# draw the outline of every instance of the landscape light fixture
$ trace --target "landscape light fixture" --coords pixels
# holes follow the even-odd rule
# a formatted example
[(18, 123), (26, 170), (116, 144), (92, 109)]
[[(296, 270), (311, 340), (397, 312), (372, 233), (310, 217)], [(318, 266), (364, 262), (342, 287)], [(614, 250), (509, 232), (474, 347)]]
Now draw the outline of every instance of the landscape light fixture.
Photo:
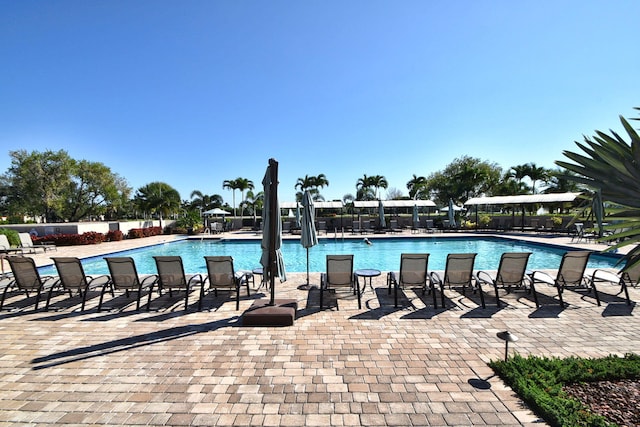
[(503, 331), (496, 334), (498, 338), (504, 341), (505, 341), (505, 361), (507, 361), (508, 353), (508, 348), (509, 342), (516, 342), (518, 339), (518, 337), (512, 334), (508, 331)]

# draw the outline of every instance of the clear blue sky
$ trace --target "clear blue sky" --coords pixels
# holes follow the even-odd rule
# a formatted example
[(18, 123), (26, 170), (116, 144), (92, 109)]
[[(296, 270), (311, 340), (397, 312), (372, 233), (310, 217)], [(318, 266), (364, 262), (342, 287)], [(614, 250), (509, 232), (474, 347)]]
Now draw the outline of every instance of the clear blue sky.
[(296, 178), (324, 173), (331, 184), (321, 192), (328, 201), (355, 192), (356, 181), (364, 175), (384, 175), (391, 186), (407, 194), (406, 183), (413, 174), (426, 176), (440, 170), (457, 157), (468, 155), (497, 163), (504, 168), (529, 162), (552, 168), (565, 149), (576, 150), (575, 141), (598, 130), (621, 130), (618, 116), (637, 117), (640, 77), (640, 1), (543, 1), (347, 1), (60, 1), (0, 0), (0, 173), (9, 167), (9, 150), (67, 150), (73, 158), (104, 162), (135, 189), (157, 179), (174, 186), (186, 200), (193, 190), (220, 195), (231, 204), (231, 192), (222, 188), (222, 181), (244, 176), (260, 186), (270, 156), (280, 162), (280, 200), (293, 201)]

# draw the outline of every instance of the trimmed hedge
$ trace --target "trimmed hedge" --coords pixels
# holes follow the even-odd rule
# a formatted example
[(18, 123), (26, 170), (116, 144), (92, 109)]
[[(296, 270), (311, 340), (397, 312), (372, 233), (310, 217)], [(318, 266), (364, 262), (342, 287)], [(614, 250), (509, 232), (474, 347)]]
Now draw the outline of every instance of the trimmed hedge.
[(133, 228), (129, 230), (128, 234), (128, 238), (137, 238), (148, 237), (162, 234), (162, 227), (148, 227), (146, 228)]

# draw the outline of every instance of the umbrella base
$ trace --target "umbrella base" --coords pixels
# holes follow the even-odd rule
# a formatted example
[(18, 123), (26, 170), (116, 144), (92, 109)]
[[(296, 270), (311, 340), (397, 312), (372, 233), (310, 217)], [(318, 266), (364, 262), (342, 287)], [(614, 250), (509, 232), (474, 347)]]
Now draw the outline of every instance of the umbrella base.
[(292, 326), (295, 319), (297, 308), (297, 301), (294, 299), (276, 299), (273, 306), (269, 305), (270, 299), (261, 299), (253, 302), (252, 306), (243, 313), (242, 318), (242, 326)]

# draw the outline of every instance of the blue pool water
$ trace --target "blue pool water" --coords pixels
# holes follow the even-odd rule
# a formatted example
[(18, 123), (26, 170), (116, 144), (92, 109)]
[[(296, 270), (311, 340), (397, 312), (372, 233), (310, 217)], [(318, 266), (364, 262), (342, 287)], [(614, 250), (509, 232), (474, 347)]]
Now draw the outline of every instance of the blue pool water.
[[(373, 245), (366, 245), (362, 239), (347, 239), (341, 240), (321, 239), (318, 245), (309, 249), (309, 268), (311, 272), (325, 271), (326, 254), (354, 254), (354, 268), (374, 268), (384, 271), (398, 271), (401, 253), (430, 253), (429, 270), (444, 270), (447, 253), (477, 253), (474, 270), (497, 270), (501, 254), (505, 252), (532, 252), (528, 266), (530, 270), (545, 269), (558, 269), (564, 249), (550, 246), (497, 238), (468, 238), (426, 238), (372, 239)], [(185, 240), (111, 254), (114, 256), (133, 256), (140, 274), (156, 274), (157, 270), (152, 256), (163, 255), (178, 255), (182, 257), (187, 273), (206, 273), (204, 255), (233, 255), (235, 270), (251, 270), (260, 266), (261, 245), (259, 240), (223, 240), (215, 241)], [(306, 272), (306, 251), (299, 242), (285, 240), (282, 249), (287, 272)], [(83, 259), (83, 264), (86, 274), (108, 274), (108, 269), (103, 257)], [(615, 266), (617, 257), (593, 254), (590, 259), (588, 268), (610, 268)], [(41, 270), (42, 274), (57, 274), (54, 267), (46, 267)]]

